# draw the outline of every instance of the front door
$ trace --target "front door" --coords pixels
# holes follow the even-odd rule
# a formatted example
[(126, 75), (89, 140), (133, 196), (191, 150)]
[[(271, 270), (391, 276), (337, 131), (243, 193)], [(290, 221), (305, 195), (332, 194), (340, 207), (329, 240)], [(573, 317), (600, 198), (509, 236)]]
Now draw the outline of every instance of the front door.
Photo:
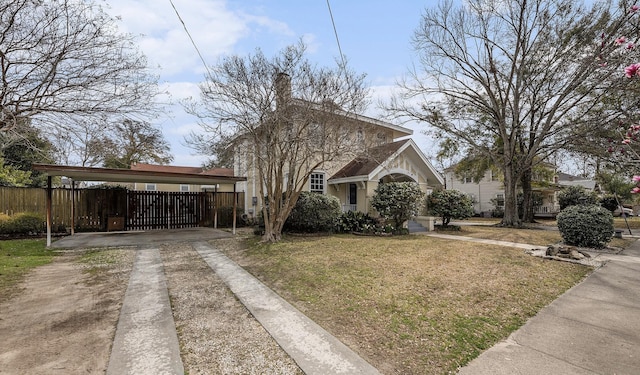
[(357, 208), (357, 185), (352, 183), (353, 184), (349, 184), (349, 195), (348, 199), (349, 199), (348, 203), (351, 207), (351, 210), (356, 210)]

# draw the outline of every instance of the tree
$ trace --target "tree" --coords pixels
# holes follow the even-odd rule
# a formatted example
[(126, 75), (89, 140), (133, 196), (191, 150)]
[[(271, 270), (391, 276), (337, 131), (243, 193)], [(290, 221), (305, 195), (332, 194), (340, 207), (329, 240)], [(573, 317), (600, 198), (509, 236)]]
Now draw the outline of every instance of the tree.
[(22, 118), (30, 119), (35, 127), (42, 129), (49, 127), (64, 127), (81, 119), (86, 121), (120, 117), (126, 115), (142, 118), (153, 116), (158, 110), (155, 99), (157, 91), (157, 78), (149, 74), (144, 57), (137, 50), (132, 36), (118, 31), (115, 20), (107, 15), (100, 6), (91, 1), (57, 0), (6, 0), (0, 3), (0, 130), (7, 130), (16, 126)]
[(105, 148), (103, 144), (104, 140), (109, 138), (108, 131), (109, 125), (99, 122), (78, 120), (78, 122), (64, 127), (54, 127), (46, 129), (48, 139), (52, 142), (56, 150), (55, 156), (57, 161), (65, 165), (77, 165), (85, 167), (93, 167), (103, 165), (105, 157)]
[(426, 201), (427, 210), (430, 215), (437, 216), (442, 218), (443, 227), (447, 227), (452, 219), (466, 219), (474, 215), (473, 202), (466, 194), (456, 190), (442, 190), (440, 191), (435, 191), (427, 197), (427, 203)]
[(12, 128), (5, 131), (0, 131), (0, 157), (3, 158), (5, 170), (10, 175), (16, 176), (19, 170), (22, 177), (16, 179), (14, 185), (38, 187), (46, 186), (46, 177), (39, 172), (32, 170), (32, 164), (37, 163), (53, 163), (54, 148), (50, 142), (40, 134), (38, 130), (31, 126), (30, 121), (21, 121)]
[(5, 164), (3, 158), (0, 157), (0, 186), (17, 186), (22, 187), (30, 185), (31, 181), (31, 172), (25, 171), (20, 170)]
[(380, 183), (374, 192), (371, 202), (372, 207), (385, 219), (392, 222), (394, 227), (394, 232), (400, 232), (404, 222), (418, 215), (422, 207), (424, 194), (417, 183), (413, 182), (390, 182), (386, 183)]
[[(569, 140), (580, 135), (577, 131), (589, 116), (603, 104), (598, 99), (628, 84), (621, 75), (612, 74), (621, 63), (621, 54), (638, 54), (635, 49), (621, 51), (610, 36), (627, 34), (631, 26), (628, 22), (627, 5), (622, 5), (624, 16), (616, 17), (609, 2), (596, 2), (589, 8), (570, 0), (517, 0), (513, 1), (471, 0), (460, 4), (445, 0), (437, 8), (425, 10), (420, 27), (415, 32), (413, 43), (420, 56), (420, 64), (401, 85), (404, 93), (389, 104), (389, 110), (397, 116), (428, 123), (436, 136), (445, 135), (478, 152), (487, 155), (503, 171), (505, 192), (505, 213), (502, 224), (506, 226), (521, 225), (517, 207), (517, 188), (519, 181), (529, 182), (533, 166), (565, 146)], [(599, 119), (601, 123), (614, 120), (606, 116)]]
[(353, 142), (348, 142), (350, 135), (345, 119), (363, 109), (365, 104), (366, 91), (363, 84), (364, 76), (357, 75), (341, 65), (334, 69), (316, 67), (305, 58), (305, 45), (301, 42), (283, 49), (275, 58), (268, 59), (260, 50), (246, 57), (232, 56), (224, 58), (219, 65), (211, 68), (206, 80), (201, 85), (201, 103), (187, 103), (186, 109), (201, 118), (201, 125), (211, 144), (221, 144), (225, 147), (233, 147), (235, 164), (240, 167), (235, 173), (242, 173), (250, 167), (257, 171), (257, 182), (263, 203), (262, 210), (265, 227), (263, 241), (279, 241), (285, 221), (313, 172), (329, 163), (355, 156)]
[(102, 140), (99, 144), (100, 149), (96, 152), (103, 155), (105, 167), (114, 168), (129, 168), (134, 163), (143, 162), (147, 163), (166, 164), (172, 161), (173, 157), (170, 153), (170, 146), (163, 136), (162, 132), (148, 123), (126, 119), (121, 123), (115, 125), (112, 132), (109, 137)]

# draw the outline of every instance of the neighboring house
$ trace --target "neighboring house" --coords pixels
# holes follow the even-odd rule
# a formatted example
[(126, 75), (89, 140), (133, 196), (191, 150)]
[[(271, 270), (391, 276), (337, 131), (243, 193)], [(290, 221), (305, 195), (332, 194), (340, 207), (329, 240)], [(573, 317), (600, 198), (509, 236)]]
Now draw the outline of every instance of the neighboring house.
[(457, 190), (462, 192), (471, 198), (474, 203), (474, 210), (476, 214), (490, 216), (494, 210), (504, 210), (504, 185), (501, 176), (490, 169), (486, 171), (484, 177), (478, 182), (474, 182), (471, 177), (459, 176), (455, 173), (455, 166), (445, 169), (444, 177), (445, 176), (446, 189), (451, 190)]
[[(137, 182), (125, 184), (125, 186), (132, 190), (145, 191), (191, 192), (213, 191), (226, 192), (233, 192), (233, 183), (214, 185), (173, 184), (149, 183), (141, 183)], [(215, 176), (219, 176), (234, 177), (233, 169), (227, 168), (223, 168), (205, 169), (201, 167), (174, 166), (164, 165), (158, 165), (142, 163), (135, 163), (131, 165), (130, 170), (159, 172), (181, 174), (197, 174)]]
[[(445, 172), (446, 189), (454, 190), (458, 190), (468, 195), (474, 202), (474, 209), (476, 214), (486, 216), (490, 216), (494, 210), (504, 210), (504, 187), (501, 176), (490, 170), (486, 172), (484, 177), (478, 182), (475, 182), (470, 178), (455, 175), (454, 167), (449, 167)], [(534, 176), (532, 183), (534, 192), (538, 194), (542, 199), (540, 205), (534, 207), (534, 215), (537, 217), (555, 217), (560, 210), (557, 194), (563, 187), (575, 185), (581, 186), (590, 191), (597, 189), (596, 181), (579, 177), (560, 172), (556, 172), (552, 179), (544, 177), (537, 178)]]
[[(338, 155), (329, 162), (324, 163), (311, 174), (305, 190), (337, 197), (340, 201), (344, 211), (375, 212), (369, 203), (378, 184), (391, 181), (412, 181), (417, 183), (425, 193), (444, 188), (444, 179), (435, 169), (413, 140), (405, 138), (413, 134), (413, 130), (369, 117), (341, 111), (334, 108), (331, 114), (333, 121), (339, 124), (335, 131), (341, 134), (340, 140), (353, 151), (349, 154)], [(247, 176), (247, 182), (237, 182), (237, 192), (245, 192), (244, 212), (254, 216), (261, 210), (263, 199), (260, 195), (258, 172), (251, 161), (256, 157), (247, 151), (255, 148), (246, 140), (236, 144), (234, 154), (234, 169), (236, 176)], [(284, 81), (275, 85), (285, 92), (291, 92), (290, 82)], [(305, 108), (313, 107), (313, 111), (322, 111), (322, 107), (304, 102)], [(302, 100), (289, 98), (293, 103), (302, 103)]]

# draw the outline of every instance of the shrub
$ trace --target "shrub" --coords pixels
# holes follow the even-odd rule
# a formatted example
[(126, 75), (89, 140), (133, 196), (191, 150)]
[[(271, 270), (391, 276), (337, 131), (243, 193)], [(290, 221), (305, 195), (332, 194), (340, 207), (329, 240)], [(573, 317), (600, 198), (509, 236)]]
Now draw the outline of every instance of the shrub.
[(422, 204), (424, 193), (416, 182), (390, 182), (379, 184), (371, 201), (372, 206), (382, 217), (391, 222), (397, 233), (400, 233), (404, 222), (419, 214)]
[(5, 234), (18, 234), (25, 235), (42, 233), (44, 229), (44, 218), (37, 214), (29, 213), (21, 213), (13, 216), (6, 220), (4, 219), (0, 220), (0, 233)]
[(456, 190), (443, 190), (439, 191), (435, 191), (427, 197), (427, 212), (431, 215), (441, 217), (444, 228), (450, 223), (451, 219), (465, 219), (473, 216), (474, 213), (472, 200), (465, 194)]
[(313, 233), (314, 232), (332, 232), (341, 213), (340, 201), (335, 197), (316, 193), (306, 192), (302, 192), (286, 221), (283, 229), (284, 231)]
[(349, 211), (344, 213), (337, 219), (336, 229), (338, 232), (347, 233), (355, 232), (360, 233), (370, 233), (374, 232), (378, 225), (378, 220), (367, 213), (365, 213), (358, 211)]
[(604, 247), (611, 239), (614, 233), (613, 218), (611, 212), (601, 206), (592, 204), (593, 205), (576, 205), (568, 207), (561, 211), (557, 217), (557, 224), (560, 232), (565, 243), (571, 245), (583, 247), (600, 248)]
[(580, 186), (569, 186), (558, 193), (558, 201), (561, 211), (567, 207), (577, 205), (592, 205), (597, 203), (596, 197), (593, 192), (587, 192), (586, 189)]

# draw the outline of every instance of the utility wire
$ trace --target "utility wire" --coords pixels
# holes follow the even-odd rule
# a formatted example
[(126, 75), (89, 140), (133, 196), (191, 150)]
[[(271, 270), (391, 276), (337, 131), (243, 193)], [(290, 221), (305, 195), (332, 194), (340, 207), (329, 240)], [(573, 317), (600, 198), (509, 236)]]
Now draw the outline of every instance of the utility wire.
[(192, 44), (196, 51), (206, 70), (210, 77), (212, 74), (200, 51), (190, 33), (185, 23), (174, 4), (172, 0), (169, 0), (169, 1), (177, 16), (179, 20), (182, 24), (184, 29)]
[(342, 51), (338, 35), (337, 30), (332, 12), (329, 0), (326, 0), (332, 24), (337, 44), (343, 66), (343, 69), (346, 69), (346, 64), (345, 60), (344, 55)]

